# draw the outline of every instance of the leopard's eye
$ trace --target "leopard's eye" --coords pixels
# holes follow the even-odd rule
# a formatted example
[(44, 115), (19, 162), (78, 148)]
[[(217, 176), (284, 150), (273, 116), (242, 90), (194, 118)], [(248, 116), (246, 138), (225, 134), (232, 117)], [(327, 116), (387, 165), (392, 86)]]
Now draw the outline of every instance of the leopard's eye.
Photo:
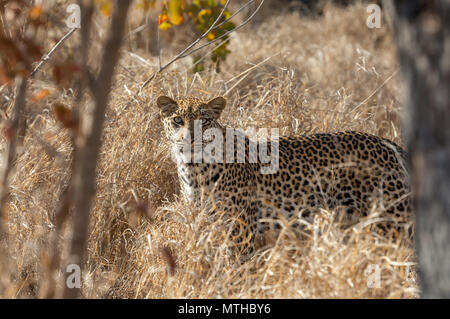
[(210, 120), (205, 118), (202, 118), (201, 122), (202, 120), (202, 125), (206, 125), (210, 123)]
[(181, 117), (177, 116), (178, 117), (173, 118), (173, 122), (178, 125), (182, 125), (183, 123), (183, 119)]

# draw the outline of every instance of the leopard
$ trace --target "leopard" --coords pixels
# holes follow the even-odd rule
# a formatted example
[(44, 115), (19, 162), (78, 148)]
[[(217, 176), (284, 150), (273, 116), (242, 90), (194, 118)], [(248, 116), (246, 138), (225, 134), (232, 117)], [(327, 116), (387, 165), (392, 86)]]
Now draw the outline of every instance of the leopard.
[[(243, 131), (223, 126), (219, 118), (226, 105), (226, 99), (220, 96), (209, 100), (196, 97), (182, 97), (176, 100), (164, 95), (158, 97), (156, 102), (163, 124), (165, 134), (171, 147), (171, 155), (176, 164), (182, 196), (197, 208), (207, 209), (212, 216), (220, 210), (241, 221), (233, 231), (239, 245), (245, 242), (245, 250), (252, 252), (266, 242), (267, 233), (278, 235), (285, 222), (289, 220), (289, 228), (300, 229), (304, 224), (301, 220), (312, 220), (317, 209), (331, 209), (343, 212), (345, 219), (356, 223), (368, 215), (376, 202), (381, 206), (386, 222), (379, 226), (384, 230), (395, 227), (399, 231), (411, 232), (410, 226), (411, 214), (409, 171), (406, 150), (389, 140), (369, 133), (353, 131), (342, 131), (289, 136), (278, 136), (274, 139), (267, 139), (265, 144)], [(276, 166), (268, 162), (267, 157), (274, 155)], [(212, 144), (213, 138), (221, 135), (221, 139)], [(262, 149), (266, 157), (256, 157)]]

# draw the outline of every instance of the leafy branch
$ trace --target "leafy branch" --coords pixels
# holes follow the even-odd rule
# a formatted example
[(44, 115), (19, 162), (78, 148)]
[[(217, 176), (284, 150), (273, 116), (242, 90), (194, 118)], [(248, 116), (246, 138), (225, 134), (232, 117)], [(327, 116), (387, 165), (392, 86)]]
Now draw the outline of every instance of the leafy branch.
[(137, 95), (142, 93), (142, 91), (156, 76), (178, 60), (190, 56), (201, 49), (206, 47), (228, 36), (232, 33), (240, 29), (251, 21), (251, 20), (256, 14), (259, 11), (265, 0), (261, 0), (258, 6), (250, 16), (244, 21), (233, 29), (228, 31), (212, 40), (196, 48), (194, 48), (201, 40), (205, 39), (210, 32), (214, 30), (228, 22), (238, 13), (242, 10), (249, 5), (255, 1), (251, 0), (244, 5), (234, 14), (222, 22), (219, 22), (228, 6), (230, 0), (227, 0), (220, 14), (206, 31), (199, 37), (174, 57), (168, 62), (163, 65), (159, 66), (158, 70), (153, 73), (139, 88)]

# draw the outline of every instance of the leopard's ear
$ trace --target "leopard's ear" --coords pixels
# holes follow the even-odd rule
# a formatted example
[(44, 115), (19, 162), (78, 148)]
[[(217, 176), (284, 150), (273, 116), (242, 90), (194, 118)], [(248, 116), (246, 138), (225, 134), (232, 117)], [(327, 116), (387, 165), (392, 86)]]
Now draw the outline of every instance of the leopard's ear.
[(166, 96), (159, 96), (157, 100), (157, 105), (160, 109), (163, 116), (169, 116), (175, 112), (178, 108), (178, 106), (177, 102), (170, 98)]
[(225, 107), (226, 105), (226, 100), (222, 97), (218, 97), (211, 100), (207, 103), (208, 111), (212, 116), (214, 119), (218, 119), (219, 118), (221, 113)]

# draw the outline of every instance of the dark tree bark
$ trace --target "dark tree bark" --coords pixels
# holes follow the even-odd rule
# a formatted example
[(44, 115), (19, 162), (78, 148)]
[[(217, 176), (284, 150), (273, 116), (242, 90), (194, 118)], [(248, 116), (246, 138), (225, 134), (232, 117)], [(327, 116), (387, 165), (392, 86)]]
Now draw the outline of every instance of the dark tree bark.
[(394, 12), (393, 19), (401, 70), (406, 87), (406, 113), (405, 124), (412, 175), (413, 198), (416, 215), (416, 244), (418, 256), (421, 293), (422, 298), (450, 298), (450, 292), (450, 33), (450, 0), (396, 0), (385, 4)]
[[(95, 192), (95, 186), (96, 168), (101, 145), (101, 137), (103, 130), (103, 124), (105, 116), (105, 112), (109, 97), (113, 78), (114, 70), (119, 58), (119, 52), (122, 42), (126, 19), (131, 0), (117, 0), (106, 42), (104, 48), (101, 67), (97, 79), (90, 84), (90, 89), (94, 99), (94, 109), (91, 124), (83, 130), (78, 131), (75, 159), (72, 180), (74, 212), (73, 227), (73, 235), (68, 263), (82, 266), (83, 261), (87, 246), (89, 220), (92, 203)], [(80, 289), (66, 286), (63, 295), (66, 298), (77, 298), (80, 294)]]

